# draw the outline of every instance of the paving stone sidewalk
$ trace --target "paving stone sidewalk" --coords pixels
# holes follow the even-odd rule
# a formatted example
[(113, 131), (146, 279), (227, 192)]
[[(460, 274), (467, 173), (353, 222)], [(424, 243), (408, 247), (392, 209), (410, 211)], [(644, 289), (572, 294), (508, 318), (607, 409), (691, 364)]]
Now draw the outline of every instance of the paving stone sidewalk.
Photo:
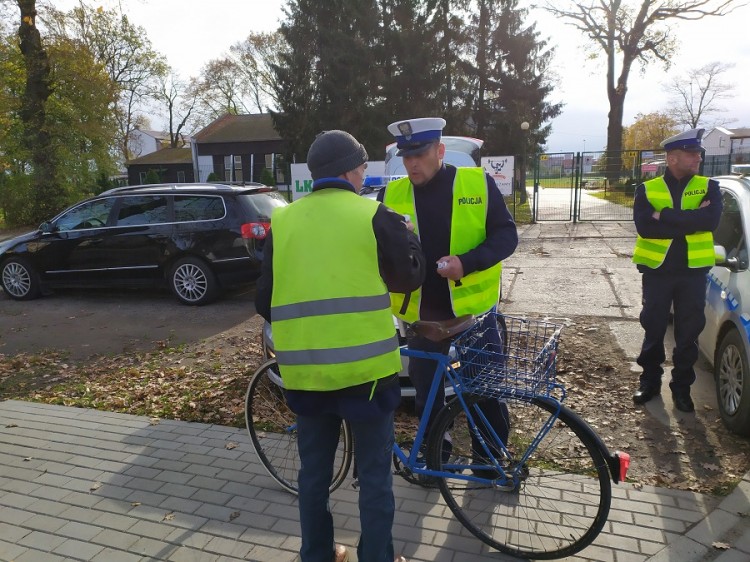
[[(17, 562), (79, 560), (103, 562), (166, 560), (175, 562), (249, 560), (261, 562), (290, 562), (298, 560), (299, 532), (296, 498), (278, 488), (263, 470), (243, 429), (165, 420), (154, 423), (145, 417), (15, 401), (0, 402), (0, 560)], [(748, 510), (750, 479), (746, 479), (736, 493), (722, 502), (716, 498), (695, 493), (648, 487), (639, 490), (628, 484), (615, 486), (612, 510), (604, 530), (592, 546), (568, 560), (623, 561), (674, 560), (670, 546), (692, 552), (723, 537), (721, 530), (737, 532), (738, 511)], [(396, 478), (397, 517), (394, 532), (397, 549), (416, 562), (498, 561), (510, 559), (488, 550), (459, 525), (436, 491), (426, 490)], [(347, 485), (333, 494), (332, 505), (339, 541), (354, 547), (359, 531), (356, 491)], [(729, 536), (734, 548), (726, 553), (741, 557), (716, 560), (750, 560), (750, 535), (746, 532), (742, 543)], [(719, 512), (721, 516), (706, 524), (707, 515)], [(687, 554), (679, 557), (680, 562), (692, 560)]]

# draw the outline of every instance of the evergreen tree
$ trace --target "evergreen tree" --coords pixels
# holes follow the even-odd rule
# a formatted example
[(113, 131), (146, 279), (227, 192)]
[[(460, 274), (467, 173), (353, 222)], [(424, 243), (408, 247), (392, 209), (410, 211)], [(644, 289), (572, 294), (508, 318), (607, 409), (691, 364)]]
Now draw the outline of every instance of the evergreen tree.
[[(553, 49), (546, 49), (547, 41), (540, 38), (534, 25), (523, 26), (528, 9), (518, 7), (518, 0), (478, 0), (478, 10), (473, 19), (471, 36), (475, 38), (474, 49), (477, 58), (473, 61), (474, 79), (467, 104), (472, 104), (472, 129), (467, 132), (485, 140), (484, 152), (490, 154), (520, 154), (523, 140), (527, 139), (527, 152), (532, 153), (543, 145), (551, 129), (550, 120), (560, 114), (563, 105), (549, 103), (547, 99), (552, 90), (550, 65)], [(522, 134), (520, 124), (525, 121), (531, 125), (528, 133)]]
[(377, 88), (372, 57), (379, 20), (377, 7), (374, 0), (332, 0), (321, 3), (314, 0), (289, 0), (285, 10), (287, 18), (281, 25), (281, 33), (289, 47), (288, 52), (283, 53), (279, 64), (273, 65), (279, 113), (272, 113), (277, 130), (290, 144), (290, 156), (302, 161), (310, 144), (320, 130), (341, 129), (349, 131), (363, 143), (372, 155), (382, 151), (382, 144), (374, 142), (373, 133), (378, 124), (368, 120), (372, 115)]

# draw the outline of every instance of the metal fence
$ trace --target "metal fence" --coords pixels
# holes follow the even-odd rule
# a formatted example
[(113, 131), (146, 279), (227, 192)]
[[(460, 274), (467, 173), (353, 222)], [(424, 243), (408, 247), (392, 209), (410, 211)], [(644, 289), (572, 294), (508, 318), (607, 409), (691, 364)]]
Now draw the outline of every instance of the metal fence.
[[(613, 152), (569, 152), (536, 154), (531, 161), (533, 169), (528, 171), (527, 177), (533, 177), (533, 184), (519, 187), (524, 189), (528, 196), (532, 221), (617, 221), (632, 220), (632, 205), (635, 188), (644, 181), (663, 174), (666, 168), (665, 152), (661, 149)], [(737, 153), (720, 156), (704, 156), (701, 175), (713, 176), (743, 171), (746, 162), (750, 169), (750, 153)], [(514, 197), (513, 204), (514, 217), (517, 210), (518, 197)]]

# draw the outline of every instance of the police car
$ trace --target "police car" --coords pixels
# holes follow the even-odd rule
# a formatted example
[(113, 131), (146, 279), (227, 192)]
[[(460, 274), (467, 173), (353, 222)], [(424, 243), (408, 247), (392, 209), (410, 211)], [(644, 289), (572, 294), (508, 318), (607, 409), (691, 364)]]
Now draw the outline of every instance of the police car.
[(698, 340), (700, 350), (713, 365), (718, 406), (723, 421), (730, 430), (741, 435), (750, 436), (750, 329), (750, 264), (748, 252), (748, 234), (750, 230), (750, 178), (739, 176), (722, 176), (713, 178), (719, 182), (722, 193), (723, 209), (720, 224), (714, 233), (714, 242), (720, 255), (726, 256), (711, 269), (708, 277), (705, 308), (706, 325)]

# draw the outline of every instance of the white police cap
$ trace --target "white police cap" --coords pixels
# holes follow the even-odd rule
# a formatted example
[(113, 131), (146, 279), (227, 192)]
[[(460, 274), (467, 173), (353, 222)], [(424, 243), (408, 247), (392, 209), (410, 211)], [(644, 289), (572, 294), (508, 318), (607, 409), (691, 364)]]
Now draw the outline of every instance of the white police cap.
[(689, 152), (699, 152), (702, 150), (701, 139), (704, 132), (704, 128), (697, 128), (688, 130), (668, 138), (661, 142), (661, 146), (667, 151), (676, 150), (681, 150)]
[(421, 153), (434, 143), (439, 142), (442, 135), (442, 131), (446, 124), (445, 120), (441, 118), (418, 118), (406, 120), (397, 121), (388, 125), (388, 130), (396, 139), (397, 149), (396, 156), (413, 155)]

